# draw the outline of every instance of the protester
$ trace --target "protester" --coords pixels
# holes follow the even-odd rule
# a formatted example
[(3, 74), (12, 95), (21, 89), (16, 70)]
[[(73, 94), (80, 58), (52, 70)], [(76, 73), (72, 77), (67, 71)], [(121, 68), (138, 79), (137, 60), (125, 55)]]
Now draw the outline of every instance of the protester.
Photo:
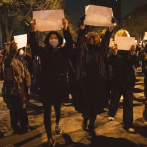
[[(25, 81), (24, 68), (22, 64), (16, 57), (18, 50), (17, 44), (14, 42), (13, 41), (10, 45), (10, 48), (8, 56), (5, 60), (4, 63), (4, 79), (3, 90), (2, 90), (4, 102), (8, 103), (7, 104), (8, 109), (10, 110), (11, 126), (14, 132), (15, 133), (19, 133), (20, 128), (21, 130), (22, 131), (20, 132), (25, 133), (29, 131), (28, 126), (28, 118), (26, 110), (26, 106), (28, 105), (28, 100), (25, 84), (26, 86)], [(20, 126), (19, 128), (18, 121), (20, 122)]]
[(22, 62), (24, 69), (26, 83), (27, 85), (26, 84), (27, 89), (26, 90), (28, 95), (30, 93), (31, 79), (33, 65), (31, 55), (26, 52), (26, 47), (23, 48), (19, 49), (18, 51), (17, 58)]
[[(113, 120), (118, 108), (118, 104), (121, 96), (122, 94), (124, 98), (123, 103), (123, 122), (124, 128), (128, 131), (132, 133), (134, 133), (133, 122), (133, 92), (135, 84), (135, 78), (134, 65), (136, 65), (137, 60), (137, 56), (135, 52), (135, 47), (136, 46), (132, 45), (130, 51), (128, 51), (118, 50), (117, 45), (116, 43), (113, 47), (113, 54), (109, 57), (108, 61), (109, 65), (111, 68), (110, 78), (111, 92), (111, 96), (109, 110), (108, 115), (109, 120)], [(129, 37), (129, 33), (125, 30), (121, 29), (123, 30), (119, 30), (115, 35), (115, 39), (118, 36)]]
[[(88, 125), (89, 134), (93, 137), (96, 135), (94, 130), (95, 126), (96, 115), (102, 112), (104, 107), (107, 102), (108, 97), (107, 93), (106, 76), (104, 60), (104, 58), (106, 54), (109, 47), (109, 45), (110, 37), (112, 33), (113, 27), (109, 27), (101, 41), (100, 42), (100, 37), (97, 33), (91, 32), (89, 32), (86, 37), (85, 31), (86, 33), (85, 27), (82, 23), (80, 26), (80, 30), (77, 43), (77, 56), (76, 77), (76, 81), (77, 81), (75, 85), (73, 97), (73, 103), (75, 107), (75, 109), (81, 113), (82, 113), (83, 121), (82, 126), (83, 130), (86, 130)], [(88, 120), (90, 121), (89, 126), (88, 124)]]
[(3, 59), (2, 50), (0, 50), (0, 80), (3, 80)]
[[(144, 74), (145, 72), (144, 85), (145, 83), (144, 91), (144, 95), (146, 99), (145, 106), (143, 112), (143, 119), (145, 124), (147, 125), (147, 58), (145, 61), (145, 69)], [(147, 44), (146, 42), (144, 49), (147, 54)]]
[(53, 138), (52, 139), (51, 126), (51, 105), (55, 105), (54, 106), (56, 117), (56, 119), (55, 130), (57, 134), (60, 134), (62, 131), (59, 123), (60, 119), (61, 107), (61, 103), (66, 102), (69, 100), (68, 81), (68, 55), (72, 52), (73, 44), (72, 38), (70, 33), (67, 27), (68, 23), (67, 19), (63, 19), (63, 32), (66, 43), (64, 47), (61, 46), (63, 42), (63, 39), (57, 32), (53, 31), (49, 33), (46, 37), (45, 42), (45, 47), (38, 46), (35, 37), (35, 31), (34, 33), (36, 23), (33, 19), (31, 23), (32, 29), (30, 33), (30, 45), (33, 53), (36, 55), (40, 56), (41, 64), (41, 81), (40, 85), (42, 104), (43, 102), (44, 116), (44, 123), (48, 138), (48, 146), (52, 146), (55, 144)]
[(40, 81), (41, 67), (40, 57), (35, 55), (33, 59), (33, 77), (32, 75), (33, 79), (32, 77), (31, 93), (32, 96), (36, 96), (40, 95)]
[(139, 45), (139, 42), (136, 46), (136, 51), (135, 51), (138, 55), (137, 66), (136, 67), (138, 71), (141, 70), (141, 65), (140, 61), (141, 57), (141, 49)]

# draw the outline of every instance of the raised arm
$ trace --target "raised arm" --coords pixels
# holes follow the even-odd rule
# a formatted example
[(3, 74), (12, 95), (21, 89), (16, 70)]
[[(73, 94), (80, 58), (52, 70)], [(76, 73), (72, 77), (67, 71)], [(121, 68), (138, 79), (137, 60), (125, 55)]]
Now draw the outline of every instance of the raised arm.
[(67, 26), (68, 26), (68, 22), (64, 17), (63, 22), (63, 31), (64, 37), (66, 41), (65, 46), (65, 50), (68, 52), (66, 53), (71, 53), (73, 50), (73, 42), (71, 34)]
[(105, 56), (107, 53), (109, 46), (110, 38), (112, 34), (113, 28), (111, 25), (106, 32), (103, 38), (102, 39), (100, 46), (101, 46), (103, 56)]
[(31, 21), (31, 25), (32, 29), (30, 33), (30, 39), (29, 37), (30, 46), (32, 50), (33, 54), (37, 55), (38, 57), (40, 54), (40, 52), (42, 48), (43, 47), (39, 46), (36, 40), (36, 35), (35, 30), (36, 20), (34, 19)]

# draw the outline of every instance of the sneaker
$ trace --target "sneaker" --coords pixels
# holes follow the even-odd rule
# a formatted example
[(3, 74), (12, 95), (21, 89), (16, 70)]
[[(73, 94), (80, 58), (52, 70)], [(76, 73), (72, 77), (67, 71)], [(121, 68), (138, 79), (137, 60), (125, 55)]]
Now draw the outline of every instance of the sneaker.
[(144, 120), (144, 124), (147, 125), (147, 120)]
[(96, 137), (95, 129), (94, 131), (95, 127), (94, 124), (92, 125), (89, 124), (88, 127), (88, 129), (89, 135), (94, 138)]
[(135, 133), (135, 129), (131, 127), (126, 130), (130, 133)]
[(61, 134), (62, 133), (61, 126), (58, 124), (55, 125), (55, 130), (56, 134)]
[(114, 119), (114, 117), (108, 117), (109, 121), (113, 121)]
[(50, 138), (47, 142), (47, 147), (54, 147), (55, 146), (55, 142), (54, 142), (53, 138)]
[(130, 133), (135, 133), (135, 129), (132, 127), (126, 127), (123, 123), (123, 128)]
[(88, 120), (87, 119), (83, 119), (82, 127), (85, 132), (87, 129), (87, 122)]
[(144, 117), (143, 115), (143, 121), (145, 125), (147, 125), (147, 121)]

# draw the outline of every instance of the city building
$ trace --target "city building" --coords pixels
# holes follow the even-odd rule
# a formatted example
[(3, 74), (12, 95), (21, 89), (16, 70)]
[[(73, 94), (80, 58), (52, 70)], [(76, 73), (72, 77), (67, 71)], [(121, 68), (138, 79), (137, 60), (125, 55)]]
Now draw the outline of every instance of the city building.
[(123, 28), (128, 30), (131, 36), (137, 38), (135, 39), (139, 42), (143, 40), (144, 38), (145, 32), (147, 32), (147, 18), (146, 20), (147, 16), (147, 2), (146, 4), (140, 7), (134, 9), (134, 11), (133, 11), (124, 17), (120, 19), (122, 20), (120, 22)]

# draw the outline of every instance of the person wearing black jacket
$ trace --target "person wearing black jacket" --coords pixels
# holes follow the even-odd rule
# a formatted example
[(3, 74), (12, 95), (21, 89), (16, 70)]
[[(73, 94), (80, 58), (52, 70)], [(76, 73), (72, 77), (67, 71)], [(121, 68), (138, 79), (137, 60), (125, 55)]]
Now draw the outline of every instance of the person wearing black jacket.
[[(106, 32), (100, 43), (100, 37), (97, 33), (91, 32), (89, 32), (85, 37), (86, 33), (85, 26), (81, 24), (78, 38), (77, 43), (77, 55), (76, 76), (76, 82), (73, 94), (73, 104), (78, 112), (82, 113), (83, 119), (82, 127), (84, 131), (85, 130), (86, 130), (88, 125), (89, 134), (93, 137), (96, 135), (94, 131), (95, 125), (94, 125), (96, 118), (97, 114), (103, 113), (103, 109), (107, 103), (108, 97), (107, 92), (105, 64), (104, 63), (104, 58), (106, 54), (109, 47), (109, 43), (113, 28), (114, 27), (109, 27), (109, 28)], [(90, 121), (89, 126), (88, 124), (88, 120)]]
[(55, 105), (54, 106), (56, 117), (56, 121), (55, 130), (57, 134), (61, 133), (62, 131), (59, 124), (61, 109), (61, 103), (67, 102), (69, 100), (68, 79), (68, 55), (72, 52), (73, 46), (73, 42), (72, 37), (67, 27), (68, 21), (65, 19), (63, 19), (63, 32), (66, 42), (66, 43), (64, 47), (62, 47), (63, 41), (63, 39), (57, 32), (53, 31), (49, 33), (46, 37), (45, 42), (45, 47), (38, 46), (36, 41), (34, 29), (35, 29), (35, 24), (37, 23), (33, 19), (31, 23), (32, 27), (32, 32), (30, 32), (30, 45), (33, 54), (40, 56), (41, 64), (41, 77), (40, 81), (41, 100), (43, 104), (44, 112), (44, 123), (45, 127), (48, 137), (48, 146), (52, 146), (55, 144), (53, 138), (52, 139), (51, 126), (51, 105)]
[[(146, 58), (145, 62), (145, 66), (144, 75), (145, 73), (144, 82), (145, 86), (144, 87), (144, 95), (146, 99), (146, 100), (143, 112), (143, 119), (145, 124), (147, 125), (147, 55), (146, 56), (145, 60)], [(147, 44), (146, 42), (144, 49), (146, 53), (147, 54)]]
[[(135, 75), (134, 68), (137, 62), (137, 56), (135, 52), (135, 47), (136, 46), (132, 45), (130, 51), (126, 51), (120, 50), (118, 52), (117, 44), (115, 44), (113, 48), (113, 54), (110, 55), (108, 59), (108, 63), (110, 67), (110, 80), (111, 94), (109, 110), (108, 115), (109, 116), (108, 118), (109, 120), (113, 120), (118, 108), (118, 104), (121, 96), (122, 94), (124, 98), (123, 103), (123, 124), (125, 129), (132, 133), (135, 131), (132, 125), (133, 121), (133, 92), (135, 84)], [(121, 36), (127, 37), (129, 35), (128, 34), (126, 30), (121, 30), (116, 34), (115, 38), (117, 35), (118, 34), (122, 34), (118, 36)]]

